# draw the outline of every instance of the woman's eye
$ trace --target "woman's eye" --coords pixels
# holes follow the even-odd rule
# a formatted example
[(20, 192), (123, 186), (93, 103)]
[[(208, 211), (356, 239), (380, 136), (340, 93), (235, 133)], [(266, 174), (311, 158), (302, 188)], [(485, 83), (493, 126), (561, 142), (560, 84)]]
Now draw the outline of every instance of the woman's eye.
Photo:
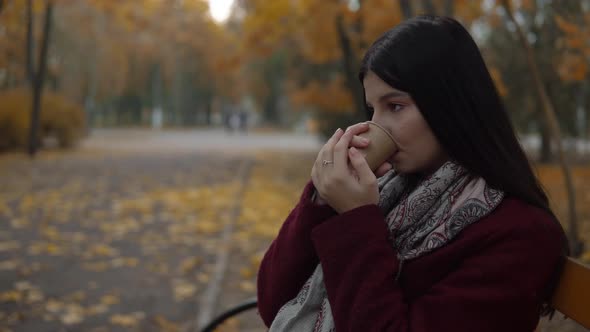
[(400, 104), (392, 103), (388, 105), (389, 110), (395, 112), (400, 111), (404, 106)]

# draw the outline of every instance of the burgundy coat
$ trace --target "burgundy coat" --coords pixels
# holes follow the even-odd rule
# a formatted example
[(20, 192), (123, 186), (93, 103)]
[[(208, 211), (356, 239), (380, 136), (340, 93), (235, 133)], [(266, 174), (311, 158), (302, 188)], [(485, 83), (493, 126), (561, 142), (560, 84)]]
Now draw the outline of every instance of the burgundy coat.
[(269, 327), (278, 311), (284, 304), (295, 297), (318, 263), (322, 264), (324, 279), (337, 332), (352, 331), (451, 331), (455, 332), (492, 331), (533, 331), (538, 323), (540, 310), (562, 258), (563, 230), (546, 212), (514, 198), (507, 197), (491, 214), (467, 227), (450, 243), (418, 258), (404, 262), (400, 278), (395, 282), (399, 266), (396, 252), (388, 240), (389, 234), (382, 211), (375, 205), (366, 205), (339, 215), (331, 207), (314, 205), (310, 199), (314, 189), (311, 180), (306, 186), (299, 202), (288, 217), (263, 258), (258, 275), (258, 310), (265, 324)]

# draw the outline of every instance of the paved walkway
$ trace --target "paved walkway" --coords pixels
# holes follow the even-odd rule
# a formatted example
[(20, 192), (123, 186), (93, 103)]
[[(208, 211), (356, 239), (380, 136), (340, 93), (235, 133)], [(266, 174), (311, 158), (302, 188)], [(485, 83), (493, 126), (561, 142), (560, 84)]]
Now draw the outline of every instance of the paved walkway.
[(188, 152), (217, 150), (226, 151), (278, 150), (301, 151), (312, 151), (321, 149), (321, 142), (316, 136), (307, 134), (283, 133), (250, 133), (246, 134), (240, 133), (227, 133), (222, 130), (214, 129), (184, 130), (165, 130), (161, 131), (141, 130), (94, 129), (88, 139), (83, 142), (82, 147), (90, 149), (105, 149), (113, 151), (183, 151)]
[[(268, 134), (230, 135), (218, 130), (174, 131), (122, 130), (96, 130), (74, 152), (42, 153), (34, 162), (23, 156), (0, 156), (0, 331), (93, 331), (194, 331), (199, 318), (204, 319), (254, 294), (255, 270), (244, 275), (242, 261), (250, 259), (241, 248), (227, 247), (233, 239), (231, 223), (235, 224), (241, 203), (244, 178), (243, 165), (256, 165), (260, 151), (273, 151), (270, 161), (283, 160), (295, 173), (308, 174), (308, 168), (301, 169), (300, 156), (313, 157), (320, 145), (314, 137), (292, 134)], [(262, 172), (263, 180), (269, 175), (282, 183), (292, 176), (280, 175), (289, 167), (278, 165)], [(252, 253), (262, 251), (270, 240), (259, 241), (244, 240), (243, 244), (252, 248)], [(263, 331), (252, 312), (250, 322), (241, 325), (241, 331)], [(279, 223), (285, 210), (272, 220)], [(246, 232), (241, 224), (238, 229), (243, 236)]]

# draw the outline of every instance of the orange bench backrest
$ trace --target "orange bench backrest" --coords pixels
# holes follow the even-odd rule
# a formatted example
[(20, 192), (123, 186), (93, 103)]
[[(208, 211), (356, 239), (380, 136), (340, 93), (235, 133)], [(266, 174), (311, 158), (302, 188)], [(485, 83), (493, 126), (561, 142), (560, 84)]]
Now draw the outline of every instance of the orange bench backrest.
[(577, 322), (586, 328), (590, 329), (590, 266), (585, 265), (573, 259), (568, 257), (558, 285), (554, 293), (552, 300), (552, 304), (554, 308), (568, 317)]

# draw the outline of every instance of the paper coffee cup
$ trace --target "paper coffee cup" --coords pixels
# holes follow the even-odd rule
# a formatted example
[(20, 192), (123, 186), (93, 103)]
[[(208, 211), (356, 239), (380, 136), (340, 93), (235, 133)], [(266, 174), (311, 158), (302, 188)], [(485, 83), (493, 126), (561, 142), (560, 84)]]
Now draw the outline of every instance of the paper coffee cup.
[(397, 149), (397, 146), (394, 139), (386, 129), (376, 123), (371, 121), (366, 121), (369, 125), (369, 130), (358, 135), (358, 136), (368, 138), (370, 141), (368, 147), (359, 150), (365, 157), (372, 171), (376, 171), (378, 167), (382, 165), (388, 158), (394, 154)]

